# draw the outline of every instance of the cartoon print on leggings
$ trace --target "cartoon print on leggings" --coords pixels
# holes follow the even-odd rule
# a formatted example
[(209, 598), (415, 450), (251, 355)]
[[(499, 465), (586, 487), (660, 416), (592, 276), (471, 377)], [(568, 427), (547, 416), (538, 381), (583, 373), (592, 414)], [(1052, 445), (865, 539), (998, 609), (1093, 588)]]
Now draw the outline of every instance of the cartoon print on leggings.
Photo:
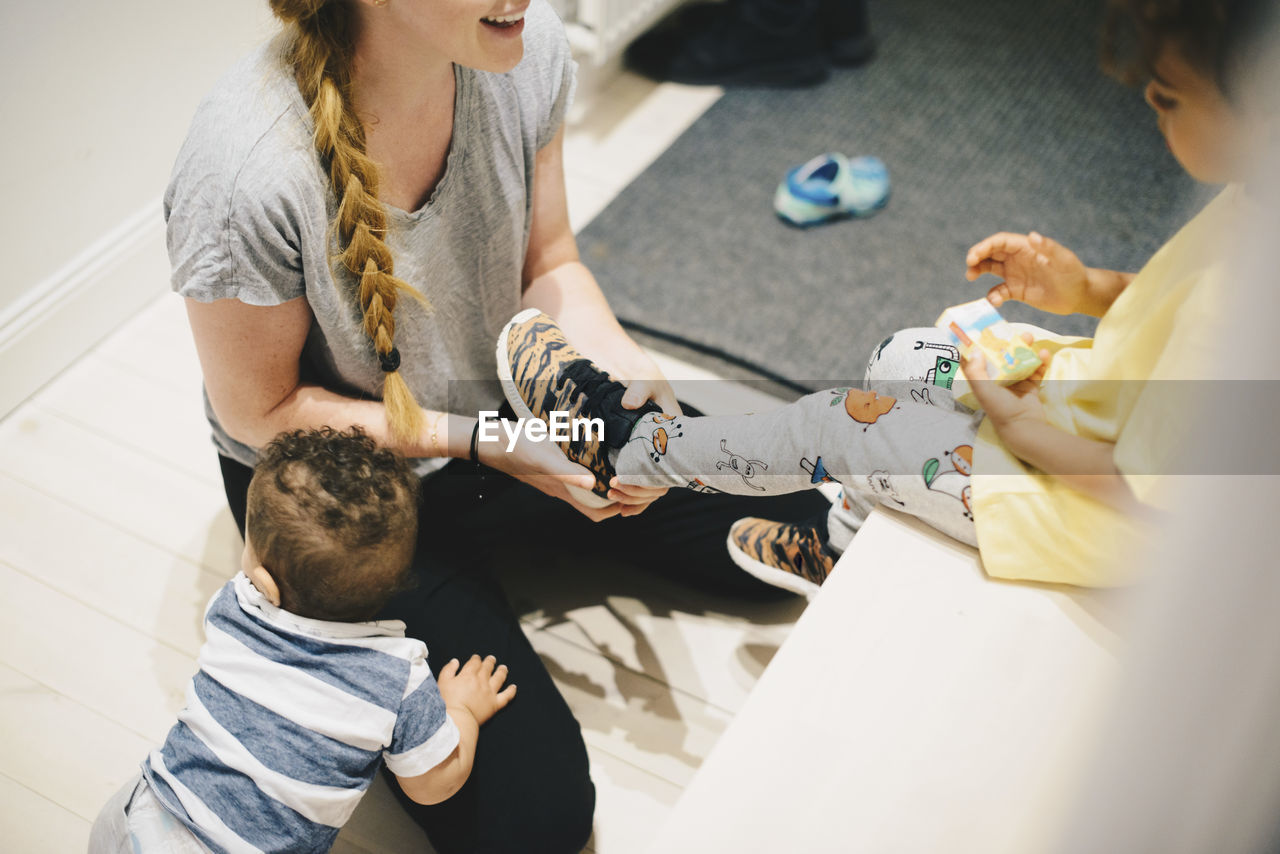
[(811, 460), (807, 457), (803, 457), (800, 462), (800, 468), (811, 475), (810, 483), (814, 485), (821, 483), (830, 483), (836, 481), (828, 472), (822, 459), (821, 455), (817, 455), (815, 460)]
[(655, 463), (659, 463), (667, 452), (670, 440), (683, 437), (682, 423), (676, 420), (677, 416), (661, 413), (653, 416), (651, 420), (653, 428), (648, 435), (642, 435), (640, 430), (627, 442), (641, 442), (647, 445), (645, 450), (650, 459)]
[(870, 372), (880, 360), (885, 350), (894, 339), (895, 335), (890, 335), (879, 344), (869, 361), (867, 370)]
[[(891, 502), (900, 508), (907, 506), (901, 499), (893, 483), (891, 474), (885, 470), (876, 470), (867, 476), (867, 481), (873, 493), (885, 504)], [(845, 509), (849, 509), (846, 498)]]
[(895, 398), (878, 395), (875, 391), (850, 388), (831, 389), (832, 398), (830, 406), (843, 404), (847, 415), (856, 422), (864, 425), (863, 432), (872, 424), (876, 423), (880, 417), (894, 409), (897, 402)]
[(930, 342), (921, 340), (916, 340), (913, 350), (939, 350), (946, 355), (937, 355), (934, 367), (930, 369), (922, 379), (929, 385), (951, 389), (955, 378), (960, 368), (960, 352), (955, 346)]
[[(922, 473), (927, 489), (951, 495), (962, 503), (965, 517), (972, 520), (971, 492), (970, 477), (972, 470), (973, 447), (965, 444), (944, 453), (942, 458), (932, 458), (924, 464)], [(943, 469), (948, 462), (951, 467)]]
[(936, 405), (931, 397), (930, 391), (930, 387), (927, 386), (919, 389), (911, 389), (910, 393), (913, 404)]
[(764, 488), (751, 483), (751, 478), (758, 474), (757, 469), (768, 470), (768, 465), (761, 460), (749, 459), (738, 454), (727, 448), (727, 440), (721, 439), (720, 445), (721, 451), (730, 457), (729, 462), (717, 461), (716, 466), (718, 471), (728, 469), (740, 476), (746, 486), (758, 491), (765, 491)]
[(705, 484), (701, 479), (695, 478), (686, 484), (686, 489), (695, 492), (705, 494), (723, 494), (723, 491)]

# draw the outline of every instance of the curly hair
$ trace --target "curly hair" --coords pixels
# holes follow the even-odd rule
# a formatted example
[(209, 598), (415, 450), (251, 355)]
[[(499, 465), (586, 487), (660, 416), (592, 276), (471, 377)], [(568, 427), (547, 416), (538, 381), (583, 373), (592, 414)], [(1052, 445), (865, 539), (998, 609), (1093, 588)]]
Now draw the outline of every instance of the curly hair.
[(1214, 82), (1227, 97), (1234, 96), (1239, 70), (1254, 58), (1275, 19), (1275, 0), (1108, 0), (1102, 35), (1102, 64), (1107, 71), (1130, 85), (1151, 75), (1165, 48), (1175, 49), (1188, 64)]
[[(388, 216), (378, 200), (379, 166), (367, 155), (365, 131), (355, 111), (352, 94), (353, 14), (349, 3), (338, 0), (269, 0), (270, 8), (285, 27), (285, 61), (289, 65), (314, 124), (313, 145), (326, 168), (337, 205), (334, 223), (338, 244), (337, 264), (357, 279), (356, 298), (363, 314), (363, 327), (381, 361), (397, 367), (394, 357), (395, 309), (400, 295), (408, 295), (429, 310), (430, 304), (420, 292), (394, 275), (393, 257), (385, 241)], [(398, 369), (384, 372), (383, 399), (390, 431), (396, 438), (410, 442), (419, 436), (423, 414)]]
[(302, 617), (350, 622), (372, 619), (394, 593), (406, 586), (417, 534), (419, 480), (404, 456), (379, 446), (357, 426), (344, 433), (325, 427), (282, 433), (261, 450), (248, 491), (246, 532), (255, 554), (279, 586), (282, 608)]

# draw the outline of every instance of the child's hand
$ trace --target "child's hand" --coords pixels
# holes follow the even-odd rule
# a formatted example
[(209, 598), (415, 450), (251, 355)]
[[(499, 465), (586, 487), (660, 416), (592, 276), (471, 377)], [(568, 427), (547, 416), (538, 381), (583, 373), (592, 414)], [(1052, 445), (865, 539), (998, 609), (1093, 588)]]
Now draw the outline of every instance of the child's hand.
[(509, 669), (504, 665), (497, 665), (495, 657), (491, 655), (481, 659), (479, 655), (474, 655), (460, 668), (458, 659), (452, 659), (443, 667), (437, 680), (440, 692), (447, 706), (464, 707), (475, 717), (477, 724), (482, 724), (507, 705), (516, 694), (516, 686), (512, 684), (502, 689)]
[(986, 297), (997, 308), (1006, 300), (1013, 299), (1054, 314), (1069, 314), (1081, 310), (1089, 293), (1088, 269), (1073, 252), (1060, 244), (1035, 232), (1026, 235), (1002, 232), (991, 236), (974, 245), (968, 252), (966, 277), (970, 282), (987, 272), (1005, 279), (991, 289)]
[(666, 494), (669, 488), (638, 485), (625, 483), (622, 478), (615, 476), (610, 480), (608, 498), (618, 503), (621, 508), (619, 515), (623, 517), (638, 515), (646, 510), (651, 503)]
[[(1004, 431), (1019, 423), (1031, 421), (1046, 422), (1046, 417), (1038, 392), (1049, 363), (1051, 352), (1042, 349), (1038, 354), (1042, 364), (1030, 377), (1008, 386), (1002, 386), (989, 378), (986, 367), (986, 359), (978, 348), (974, 348), (969, 357), (964, 360), (962, 367), (973, 393), (981, 407), (991, 419), (998, 433), (1004, 438)], [(1030, 346), (1034, 338), (1028, 333), (1023, 333), (1021, 337)]]

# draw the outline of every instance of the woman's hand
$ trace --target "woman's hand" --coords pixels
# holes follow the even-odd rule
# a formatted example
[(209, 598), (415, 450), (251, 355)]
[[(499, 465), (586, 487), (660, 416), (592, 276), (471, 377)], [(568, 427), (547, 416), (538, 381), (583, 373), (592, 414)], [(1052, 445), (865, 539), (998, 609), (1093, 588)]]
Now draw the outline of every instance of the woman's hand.
[[(658, 380), (636, 380), (629, 383), (621, 402), (624, 408), (635, 410), (651, 399), (660, 406), (664, 413), (678, 415), (682, 413), (669, 382), (658, 373), (645, 376), (658, 375)], [(646, 510), (650, 504), (665, 495), (669, 488), (626, 484), (616, 475), (610, 480), (608, 497), (622, 506), (619, 515), (626, 517), (638, 515)], [(655, 364), (651, 371), (658, 372)]]
[(619, 501), (600, 508), (587, 506), (576, 499), (567, 486), (572, 485), (589, 491), (595, 486), (595, 477), (587, 468), (569, 460), (558, 445), (550, 441), (532, 441), (522, 432), (518, 433), (513, 448), (508, 452), (506, 441), (477, 443), (477, 455), (480, 462), (534, 487), (543, 493), (566, 502), (592, 521), (597, 522), (622, 513), (624, 506)]
[(1002, 277), (1003, 281), (990, 289), (986, 297), (997, 308), (1006, 300), (1017, 300), (1054, 314), (1069, 314), (1086, 309), (1090, 294), (1089, 270), (1072, 251), (1058, 243), (1035, 232), (1020, 234), (1001, 232), (984, 239), (969, 249), (966, 258), (967, 269), (966, 278), (971, 282), (986, 272)]
[[(624, 408), (634, 410), (652, 400), (668, 415), (681, 415), (682, 411), (673, 389), (656, 364), (642, 350), (629, 364), (623, 367), (624, 376), (618, 378), (628, 387), (620, 403)], [(627, 518), (643, 512), (654, 501), (666, 494), (667, 487), (653, 487), (623, 484), (617, 476), (610, 481), (609, 497), (622, 505), (620, 515)], [(627, 377), (642, 377), (628, 381)]]
[(638, 409), (647, 401), (653, 400), (666, 414), (675, 415), (683, 414), (672, 387), (656, 364), (642, 350), (626, 364), (620, 365), (616, 377), (628, 388), (621, 401), (623, 407), (631, 410)]

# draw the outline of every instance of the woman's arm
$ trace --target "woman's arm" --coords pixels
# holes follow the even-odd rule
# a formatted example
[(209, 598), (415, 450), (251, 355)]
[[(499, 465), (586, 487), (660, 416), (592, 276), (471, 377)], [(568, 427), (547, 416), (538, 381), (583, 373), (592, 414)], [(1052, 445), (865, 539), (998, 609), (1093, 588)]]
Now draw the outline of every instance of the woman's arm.
[[(621, 404), (628, 409), (636, 409), (652, 398), (666, 412), (676, 414), (681, 412), (675, 393), (657, 365), (623, 330), (590, 270), (581, 262), (575, 238), (569, 223), (563, 165), (563, 127), (537, 155), (535, 166), (533, 208), (529, 242), (523, 273), (523, 306), (539, 308), (555, 319), (575, 346), (628, 387)], [(619, 515), (632, 516), (642, 512), (667, 490), (620, 484), (615, 477), (609, 494)]]
[[(312, 318), (307, 302), (300, 298), (273, 307), (257, 307), (230, 298), (204, 303), (188, 298), (187, 309), (210, 401), (221, 425), (235, 440), (260, 448), (282, 431), (327, 425), (341, 430), (357, 424), (378, 442), (411, 457), (442, 456), (468, 458), (475, 417), (425, 410), (422, 432), (414, 443), (397, 442), (391, 434), (382, 401), (353, 399), (300, 379), (300, 359)], [(575, 501), (566, 488), (567, 483), (590, 490), (595, 478), (584, 468), (568, 460), (555, 445), (521, 440), (509, 454), (502, 443), (481, 443), (478, 447), (480, 461), (567, 502), (596, 522), (620, 512), (621, 507), (588, 508)]]
[[(269, 307), (253, 306), (231, 298), (206, 303), (187, 298), (187, 310), (210, 402), (220, 423), (231, 437), (252, 447), (261, 447), (282, 431), (326, 425), (342, 429), (358, 424), (377, 441), (412, 457), (439, 456), (467, 457), (473, 419), (426, 411), (422, 435), (413, 443), (394, 442), (381, 401), (356, 400), (300, 380), (300, 364), (303, 348), (313, 318), (304, 297)], [(437, 429), (434, 449), (430, 438), (433, 426)]]
[(632, 409), (653, 398), (666, 412), (680, 412), (673, 390), (655, 364), (622, 329), (590, 270), (581, 262), (575, 238), (569, 223), (563, 171), (563, 129), (538, 153), (535, 165), (533, 207), (529, 245), (523, 272), (523, 306), (538, 308), (554, 318), (576, 347), (629, 386), (623, 404)]

